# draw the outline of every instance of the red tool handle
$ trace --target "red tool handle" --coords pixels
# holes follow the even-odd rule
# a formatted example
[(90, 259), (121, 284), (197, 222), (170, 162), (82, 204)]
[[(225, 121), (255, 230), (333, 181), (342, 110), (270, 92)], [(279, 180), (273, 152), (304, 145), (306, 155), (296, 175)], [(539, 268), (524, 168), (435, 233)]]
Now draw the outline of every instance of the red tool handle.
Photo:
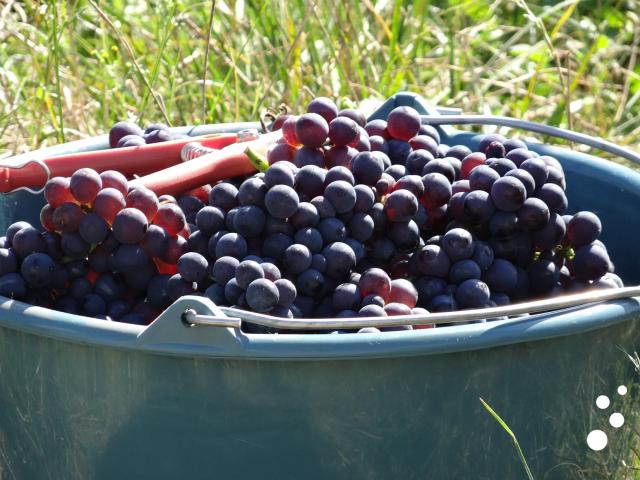
[[(143, 175), (177, 164), (181, 162), (180, 153), (183, 146), (191, 142), (197, 142), (206, 147), (217, 149), (221, 149), (235, 142), (238, 136), (234, 134), (213, 134), (146, 145), (77, 153), (47, 158), (42, 160), (50, 170), (51, 177), (58, 176), (70, 176), (77, 170), (84, 167), (89, 167), (99, 172), (107, 170), (118, 170), (126, 176), (136, 174)], [(46, 172), (36, 163), (29, 163), (20, 168), (0, 167), (0, 193), (8, 193), (20, 187), (41, 188), (47, 180)]]
[(257, 171), (255, 167), (244, 152), (249, 147), (260, 155), (266, 156), (268, 148), (282, 138), (281, 130), (262, 135), (257, 140), (230, 145), (217, 152), (207, 154), (188, 162), (179, 164), (133, 180), (130, 184), (134, 186), (139, 185), (147, 187), (159, 195), (167, 194), (174, 195), (211, 183), (227, 178), (248, 174)]

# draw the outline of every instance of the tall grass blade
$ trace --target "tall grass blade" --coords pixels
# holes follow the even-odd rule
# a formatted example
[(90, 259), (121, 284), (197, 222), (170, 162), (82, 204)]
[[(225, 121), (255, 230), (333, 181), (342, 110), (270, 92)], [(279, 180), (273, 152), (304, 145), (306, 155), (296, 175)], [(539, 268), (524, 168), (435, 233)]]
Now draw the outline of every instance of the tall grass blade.
[(481, 398), (478, 398), (484, 407), (494, 418), (499, 424), (507, 433), (511, 437), (529, 480), (534, 480), (533, 475), (527, 463), (526, 459), (524, 455), (517, 439), (514, 433), (497, 413)]

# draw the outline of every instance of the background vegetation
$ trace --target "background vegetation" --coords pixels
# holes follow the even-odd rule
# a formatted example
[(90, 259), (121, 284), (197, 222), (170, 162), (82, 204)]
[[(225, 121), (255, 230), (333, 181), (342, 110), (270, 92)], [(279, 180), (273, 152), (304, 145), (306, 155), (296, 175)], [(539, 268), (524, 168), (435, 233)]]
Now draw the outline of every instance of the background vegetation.
[(131, 117), (144, 123), (166, 119), (173, 125), (255, 119), (267, 108), (276, 109), (284, 103), (299, 111), (314, 94), (336, 97), (346, 104), (367, 99), (381, 100), (402, 89), (415, 91), (436, 104), (462, 107), (465, 111), (510, 115), (598, 135), (637, 149), (640, 132), (640, 66), (637, 59), (640, 37), (639, 0), (542, 2), (457, 0), (428, 2), (423, 0), (337, 2), (322, 0), (216, 0), (205, 71), (205, 59), (211, 3), (186, 0), (145, 1), (93, 0), (26, 2), (0, 0), (0, 156), (106, 132), (115, 121)]

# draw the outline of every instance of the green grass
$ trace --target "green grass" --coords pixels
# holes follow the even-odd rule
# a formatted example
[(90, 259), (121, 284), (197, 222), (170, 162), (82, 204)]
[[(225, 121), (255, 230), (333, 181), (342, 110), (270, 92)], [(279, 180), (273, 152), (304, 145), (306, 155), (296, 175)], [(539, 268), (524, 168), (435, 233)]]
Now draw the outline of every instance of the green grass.
[(145, 122), (166, 120), (174, 125), (256, 119), (267, 109), (275, 110), (284, 103), (299, 111), (315, 95), (333, 96), (345, 105), (367, 99), (381, 100), (401, 89), (416, 91), (434, 103), (462, 107), (465, 111), (510, 115), (598, 135), (638, 150), (640, 129), (640, 66), (636, 63), (640, 28), (638, 1), (566, 1), (559, 3), (452, 1), (447, 2), (407, 1), (402, 2), (252, 1), (219, 1), (215, 4), (208, 53), (205, 63), (211, 2), (172, 1), (53, 1), (43, 2), (3, 2), (0, 14), (0, 156), (105, 132), (116, 121), (130, 117)]

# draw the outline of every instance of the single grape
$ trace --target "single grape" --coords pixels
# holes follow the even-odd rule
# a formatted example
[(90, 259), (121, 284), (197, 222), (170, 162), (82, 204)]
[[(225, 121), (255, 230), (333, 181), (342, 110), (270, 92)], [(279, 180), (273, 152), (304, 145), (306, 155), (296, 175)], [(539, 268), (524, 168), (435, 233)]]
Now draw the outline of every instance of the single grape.
[(549, 222), (541, 228), (531, 233), (531, 238), (535, 246), (541, 250), (549, 250), (560, 244), (563, 240), (566, 232), (566, 226), (562, 217), (554, 212), (550, 213)]
[(570, 264), (569, 269), (574, 276), (579, 280), (584, 281), (596, 280), (612, 270), (612, 265), (606, 249), (597, 244), (593, 243), (581, 246), (575, 249), (575, 256)]
[(220, 258), (224, 256), (231, 256), (240, 259), (247, 255), (247, 244), (245, 238), (235, 233), (226, 233), (220, 238), (216, 244), (215, 249), (216, 258)]
[(536, 188), (540, 187), (546, 183), (549, 173), (548, 168), (545, 162), (539, 158), (531, 158), (524, 161), (520, 164), (519, 168), (526, 171), (531, 174), (535, 182)]
[(44, 192), (44, 196), (49, 205), (55, 208), (64, 203), (75, 203), (75, 199), (71, 193), (70, 188), (70, 178), (66, 177), (53, 177), (45, 183)]
[[(62, 232), (66, 232), (70, 233), (78, 230), (81, 221), (85, 214), (77, 204), (68, 202), (62, 204), (55, 209), (53, 213), (52, 220), (56, 230)], [(8, 234), (6, 238), (9, 238)]]
[(316, 97), (308, 104), (307, 111), (308, 112), (320, 115), (328, 123), (335, 119), (338, 114), (338, 109), (334, 102), (330, 99), (326, 97)]
[(418, 202), (415, 196), (409, 190), (396, 190), (387, 196), (385, 204), (385, 211), (388, 219), (393, 222), (407, 222), (413, 218), (417, 212), (418, 208)]
[(297, 119), (295, 129), (296, 135), (302, 145), (311, 148), (318, 148), (324, 144), (329, 132), (329, 127), (327, 121), (320, 115), (316, 113), (307, 113), (302, 115)]
[(40, 232), (36, 229), (30, 226), (27, 226), (17, 231), (13, 236), (11, 244), (14, 253), (19, 259), (23, 259), (33, 253), (43, 253), (46, 249), (46, 244)]
[(160, 205), (156, 214), (153, 220), (154, 224), (165, 229), (169, 235), (176, 235), (185, 228), (186, 222), (184, 214), (177, 204), (170, 203), (165, 203)]
[(296, 287), (290, 280), (284, 279), (278, 279), (273, 282), (278, 290), (279, 296), (278, 305), (284, 307), (289, 307), (295, 300), (297, 293)]
[(61, 238), (61, 247), (65, 255), (78, 260), (86, 258), (90, 251), (91, 245), (84, 240), (76, 231), (72, 233), (64, 233)]
[(209, 194), (209, 203), (211, 206), (215, 206), (225, 211), (229, 211), (230, 210), (238, 205), (238, 189), (232, 184), (228, 182), (221, 182), (213, 186)]
[(345, 283), (338, 285), (334, 291), (332, 297), (333, 308), (337, 311), (348, 310), (357, 310), (360, 308), (361, 298), (361, 294), (358, 286), (351, 283)]
[(280, 219), (284, 219), (290, 217), (296, 213), (299, 203), (299, 199), (298, 195), (294, 189), (285, 185), (277, 185), (268, 190), (265, 199), (265, 205), (268, 212), (273, 216)]
[(95, 281), (93, 288), (94, 292), (107, 302), (115, 302), (123, 296), (124, 288), (119, 278), (109, 273), (107, 273), (99, 276)]
[(137, 135), (126, 135), (120, 139), (117, 143), (116, 148), (137, 147), (145, 144), (146, 143), (144, 138)]
[(105, 240), (109, 232), (109, 226), (105, 220), (102, 217), (95, 213), (89, 213), (83, 217), (79, 225), (78, 232), (83, 239), (90, 244), (97, 244)]
[(449, 276), (449, 281), (454, 284), (459, 284), (466, 280), (475, 278), (476, 279), (480, 279), (482, 274), (479, 265), (474, 261), (470, 259), (465, 259), (453, 263), (450, 269)]
[(126, 178), (123, 174), (118, 171), (114, 170), (107, 170), (100, 173), (100, 177), (102, 181), (102, 188), (114, 188), (120, 192), (124, 197), (128, 194), (128, 182)]
[(394, 222), (386, 235), (393, 243), (399, 252), (409, 252), (414, 250), (418, 246), (420, 239), (420, 232), (417, 224), (412, 220), (408, 222)]
[(448, 274), (450, 266), (450, 260), (444, 250), (439, 245), (425, 245), (417, 254), (417, 267), (423, 275), (426, 275), (445, 278)]
[(326, 275), (331, 278), (336, 279), (344, 278), (355, 265), (356, 263), (356, 257), (354, 251), (346, 244), (342, 242), (333, 242), (326, 246), (321, 252), (327, 262)]
[(338, 180), (327, 185), (324, 192), (324, 197), (330, 201), (337, 213), (343, 213), (351, 211), (354, 207), (356, 202), (356, 193), (353, 186), (349, 183), (343, 180)]
[(527, 272), (528, 274), (528, 284), (532, 293), (537, 294), (547, 294), (556, 286), (560, 278), (560, 268), (551, 260), (541, 258), (530, 265)]
[(337, 146), (351, 146), (359, 139), (359, 129), (357, 123), (348, 117), (340, 116), (330, 120), (328, 132), (329, 142)]
[(115, 148), (121, 138), (127, 135), (136, 135), (141, 137), (144, 133), (140, 127), (134, 123), (125, 121), (116, 123), (109, 132), (109, 144), (111, 148)]
[(539, 188), (539, 189), (535, 191), (534, 196), (545, 202), (551, 212), (553, 212), (561, 214), (565, 212), (568, 206), (568, 202), (563, 189), (558, 185), (551, 183), (546, 183)]
[(91, 203), (102, 188), (102, 180), (99, 175), (95, 170), (88, 168), (83, 168), (78, 170), (71, 176), (70, 180), (69, 189), (74, 198), (81, 204), (91, 204)]
[(538, 198), (528, 198), (517, 212), (519, 226), (520, 225), (528, 230), (537, 230), (544, 227), (548, 222), (550, 218), (550, 212), (546, 203)]
[(493, 183), (491, 190), (491, 198), (496, 207), (503, 211), (516, 211), (523, 205), (526, 198), (526, 190), (521, 181), (514, 177), (502, 177)]
[(177, 265), (178, 272), (185, 281), (192, 282), (201, 282), (207, 275), (208, 263), (206, 258), (201, 254), (193, 252), (188, 252), (180, 257), (178, 260)]
[(293, 164), (295, 156), (297, 150), (286, 143), (277, 143), (268, 149), (267, 156), (267, 160), (269, 165), (273, 165), (279, 162), (285, 162)]
[(179, 258), (184, 254), (188, 252), (189, 246), (187, 240), (181, 236), (178, 235), (168, 236), (167, 247), (166, 249), (160, 257), (162, 261), (168, 264), (176, 264)]
[(246, 238), (255, 237), (259, 236), (263, 231), (266, 221), (266, 216), (264, 212), (260, 207), (250, 205), (248, 206), (239, 207), (233, 218), (233, 226), (237, 232)]
[(148, 228), (147, 218), (140, 210), (133, 208), (125, 208), (118, 213), (115, 218), (112, 226), (114, 235), (119, 242), (125, 244), (135, 244), (141, 242)]
[(255, 311), (262, 313), (272, 310), (279, 303), (279, 293), (278, 289), (274, 283), (266, 279), (256, 279), (250, 283), (246, 290), (246, 300), (250, 308)]
[(310, 268), (312, 259), (311, 256), (311, 251), (305, 245), (299, 244), (293, 244), (286, 248), (283, 254), (282, 263), (286, 272), (295, 275), (299, 274)]
[(402, 107), (397, 107), (390, 112), (387, 118), (387, 130), (392, 137), (396, 139), (407, 141), (416, 136), (421, 126), (420, 117), (417, 111), (411, 107), (401, 106)]
[(598, 238), (602, 230), (602, 225), (598, 216), (591, 212), (587, 211), (580, 211), (573, 215), (567, 226), (566, 234), (567, 240), (572, 247), (578, 248), (593, 242)]
[(461, 166), (461, 178), (468, 179), (470, 174), (473, 169), (481, 165), (484, 165), (486, 160), (486, 155), (480, 152), (473, 152), (468, 155), (462, 159)]
[(469, 279), (461, 283), (455, 291), (455, 299), (461, 308), (481, 308), (485, 306), (489, 300), (490, 296), (490, 290), (487, 284), (477, 279)]
[(474, 224), (480, 224), (488, 221), (494, 213), (495, 207), (491, 196), (486, 192), (479, 190), (475, 190), (466, 194), (463, 201), (463, 208), (464, 214), (469, 221)]
[(431, 209), (439, 207), (447, 203), (450, 199), (452, 195), (451, 185), (448, 179), (443, 175), (439, 173), (430, 173), (423, 176), (422, 180), (425, 190), (425, 194), (420, 200), (427, 209)]
[(147, 188), (143, 187), (138, 187), (130, 190), (126, 197), (126, 208), (135, 208), (141, 211), (147, 218), (148, 222), (152, 222), (159, 208), (159, 202), (157, 197), (154, 192)]
[(521, 169), (515, 169), (508, 172), (503, 176), (511, 176), (516, 178), (521, 181), (525, 188), (527, 197), (530, 197), (534, 193), (536, 186), (535, 182), (533, 178), (530, 173), (525, 170)]
[(375, 295), (385, 299), (387, 298), (391, 290), (391, 280), (386, 272), (379, 268), (370, 268), (362, 273), (358, 284), (362, 296), (365, 297), (368, 295)]
[(517, 276), (518, 274), (515, 266), (510, 262), (503, 259), (497, 258), (484, 274), (483, 276), (483, 280), (490, 288), (492, 292), (508, 294), (512, 293), (517, 283)]
[(479, 165), (471, 171), (468, 177), (471, 190), (482, 190), (489, 193), (491, 192), (491, 188), (494, 182), (500, 178), (500, 174), (498, 172), (487, 165)]
[(521, 228), (518, 215), (514, 212), (510, 212), (496, 211), (492, 216), (489, 222), (489, 230), (494, 237), (507, 237), (515, 234), (519, 232)]
[(449, 160), (445, 158), (443, 159), (435, 159), (427, 163), (423, 168), (421, 175), (424, 176), (432, 173), (436, 173), (444, 175), (450, 183), (454, 182), (456, 178), (456, 172), (451, 162), (447, 161)]

